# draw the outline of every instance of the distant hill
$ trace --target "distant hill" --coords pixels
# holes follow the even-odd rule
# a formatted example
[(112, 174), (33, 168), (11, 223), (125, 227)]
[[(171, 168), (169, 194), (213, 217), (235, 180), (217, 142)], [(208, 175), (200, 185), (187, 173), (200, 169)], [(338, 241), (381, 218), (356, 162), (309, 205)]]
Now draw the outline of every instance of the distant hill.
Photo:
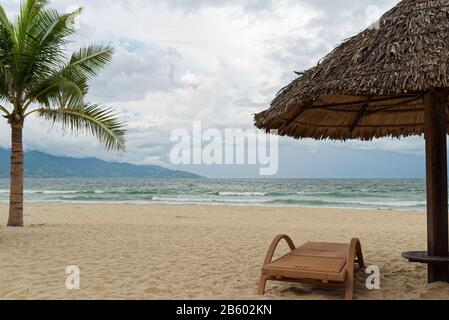
[[(135, 165), (126, 163), (108, 162), (95, 158), (84, 158), (80, 159), (76, 158), (54, 156), (40, 152), (34, 151), (25, 152), (25, 176), (29, 178), (66, 178), (70, 177), (77, 178), (161, 178), (184, 179), (197, 179), (203, 177), (184, 171), (177, 171), (153, 165)], [(10, 151), (5, 149), (0, 149), (0, 178), (5, 178), (9, 177), (10, 167)]]

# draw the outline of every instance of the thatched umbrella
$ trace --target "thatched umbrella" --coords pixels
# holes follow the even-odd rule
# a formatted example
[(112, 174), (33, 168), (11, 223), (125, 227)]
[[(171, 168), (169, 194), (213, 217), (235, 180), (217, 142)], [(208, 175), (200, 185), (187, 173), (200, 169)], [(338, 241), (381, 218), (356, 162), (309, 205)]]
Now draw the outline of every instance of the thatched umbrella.
[(269, 109), (255, 116), (255, 126), (268, 131), (278, 129), (280, 135), (301, 138), (344, 140), (356, 139), (367, 140), (383, 137), (402, 137), (425, 134), (426, 140), (428, 212), (428, 252), (410, 252), (403, 255), (411, 261), (429, 263), (429, 282), (440, 281), (449, 281), (447, 149), (446, 138), (448, 131), (449, 57), (449, 0), (404, 0), (384, 15), (376, 25), (347, 40), (337, 47), (316, 66), (300, 74), (299, 78), (280, 91)]

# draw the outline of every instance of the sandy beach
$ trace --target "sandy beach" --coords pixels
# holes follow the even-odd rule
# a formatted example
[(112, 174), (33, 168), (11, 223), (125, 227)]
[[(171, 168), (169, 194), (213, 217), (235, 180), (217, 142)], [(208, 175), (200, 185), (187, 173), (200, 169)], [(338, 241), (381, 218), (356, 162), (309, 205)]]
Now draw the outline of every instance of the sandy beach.
[[(426, 220), (424, 213), (322, 209), (210, 206), (90, 205), (26, 205), (25, 218), (28, 225), (23, 229), (0, 228), (0, 299), (262, 299), (255, 295), (261, 266), (268, 247), (274, 236), (281, 233), (289, 234), (297, 244), (308, 240), (346, 242), (353, 236), (361, 239), (368, 265), (378, 265), (381, 270), (381, 290), (368, 291), (365, 287), (365, 273), (359, 272), (356, 278), (355, 299), (449, 299), (449, 284), (438, 283), (430, 285), (426, 284), (426, 266), (408, 263), (401, 256), (401, 251), (426, 249)], [(339, 289), (269, 282), (265, 299), (343, 299), (343, 291)], [(65, 287), (67, 265), (78, 265), (81, 272), (81, 289), (69, 291)], [(4, 226), (7, 218), (7, 205), (0, 205), (0, 220)], [(281, 246), (279, 254), (286, 252), (286, 246)]]

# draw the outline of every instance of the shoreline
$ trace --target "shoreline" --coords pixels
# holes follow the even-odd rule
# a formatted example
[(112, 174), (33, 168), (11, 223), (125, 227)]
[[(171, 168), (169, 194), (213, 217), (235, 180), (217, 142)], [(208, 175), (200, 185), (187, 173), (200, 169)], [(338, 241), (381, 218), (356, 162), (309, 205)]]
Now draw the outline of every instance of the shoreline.
[[(383, 299), (449, 299), (449, 285), (439, 283), (430, 285), (426, 283), (427, 266), (409, 263), (401, 257), (401, 252), (426, 248), (426, 218), (424, 214), (413, 212), (303, 208), (284, 208), (216, 206), (114, 205), (25, 204), (25, 229), (4, 228), (7, 218), (7, 205), (0, 206), (0, 299), (160, 299), (209, 300), (222, 299), (241, 300), (265, 299), (310, 300), (343, 298), (342, 290), (323, 287), (270, 282), (266, 296), (260, 297), (255, 294), (263, 260), (273, 238), (279, 234), (289, 234), (297, 245), (310, 241), (347, 242), (354, 237), (360, 238), (368, 265), (378, 265), (381, 271), (381, 290), (370, 291), (365, 288), (366, 275), (361, 271), (356, 274), (355, 298), (360, 300)], [(81, 271), (81, 290), (71, 290), (65, 288), (66, 275), (65, 270), (68, 265), (78, 265)], [(277, 254), (285, 253), (286, 247), (281, 245)]]
[[(45, 202), (39, 201), (25, 201), (23, 206), (32, 205), (65, 205), (69, 206), (78, 205), (84, 205), (89, 206), (100, 205), (147, 206), (190, 206), (194, 207), (198, 206), (213, 207), (228, 207), (251, 208), (300, 209), (310, 209), (343, 210), (367, 211), (386, 212), (403, 212), (426, 213), (426, 210), (410, 209), (394, 209), (376, 208), (354, 207), (310, 206), (282, 205), (273, 205), (269, 204), (265, 205), (258, 204), (238, 203), (215, 203), (217, 204), (209, 203), (157, 203), (149, 201), (150, 202), (126, 201), (91, 201), (87, 202), (83, 201), (49, 201)], [(0, 201), (0, 205), (7, 205), (10, 201)]]

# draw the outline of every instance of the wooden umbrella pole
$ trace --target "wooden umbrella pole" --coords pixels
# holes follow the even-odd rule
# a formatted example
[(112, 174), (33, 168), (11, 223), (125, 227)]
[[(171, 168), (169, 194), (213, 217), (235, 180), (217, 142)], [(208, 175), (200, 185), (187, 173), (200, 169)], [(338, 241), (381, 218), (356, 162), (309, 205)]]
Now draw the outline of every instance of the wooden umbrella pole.
[[(448, 93), (444, 90), (436, 90), (425, 95), (425, 127), (426, 149), (427, 192), (428, 220), (428, 246), (429, 256), (440, 257), (448, 257), (449, 248), (448, 231), (448, 188), (447, 165), (447, 123), (448, 119), (447, 106)], [(447, 264), (431, 264), (429, 266), (429, 283), (440, 281), (444, 281), (449, 282), (449, 268)]]

